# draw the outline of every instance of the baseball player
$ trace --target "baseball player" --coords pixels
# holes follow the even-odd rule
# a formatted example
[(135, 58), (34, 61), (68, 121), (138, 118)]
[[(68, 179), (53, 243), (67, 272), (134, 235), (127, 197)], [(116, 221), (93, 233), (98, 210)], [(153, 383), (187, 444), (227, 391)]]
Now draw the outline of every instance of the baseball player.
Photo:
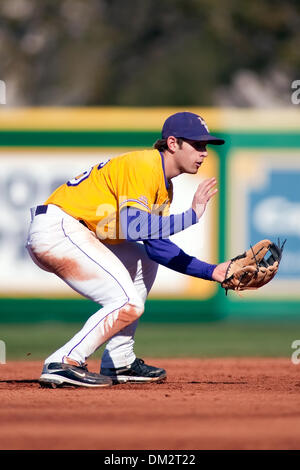
[[(163, 125), (162, 138), (154, 144), (154, 149), (130, 152), (98, 164), (59, 187), (43, 204), (31, 209), (32, 219), (28, 235), (27, 248), (34, 262), (43, 269), (57, 275), (73, 289), (103, 307), (90, 317), (79, 332), (65, 344), (46, 359), (40, 380), (41, 385), (52, 387), (70, 385), (89, 387), (106, 387), (116, 383), (142, 383), (163, 381), (167, 376), (164, 369), (148, 365), (134, 354), (134, 336), (138, 321), (144, 310), (145, 301), (154, 282), (159, 263), (183, 274), (221, 283), (224, 279), (228, 262), (217, 265), (206, 263), (186, 253), (168, 239), (171, 235), (181, 231), (198, 222), (205, 210), (208, 202), (217, 192), (215, 178), (206, 179), (197, 188), (190, 207), (183, 213), (170, 215), (169, 210), (172, 199), (172, 179), (181, 173), (196, 174), (207, 157), (206, 144), (222, 145), (225, 141), (211, 135), (203, 119), (194, 113), (181, 112), (170, 116)], [(105, 342), (106, 346), (102, 357), (100, 374), (88, 372), (85, 360)]]

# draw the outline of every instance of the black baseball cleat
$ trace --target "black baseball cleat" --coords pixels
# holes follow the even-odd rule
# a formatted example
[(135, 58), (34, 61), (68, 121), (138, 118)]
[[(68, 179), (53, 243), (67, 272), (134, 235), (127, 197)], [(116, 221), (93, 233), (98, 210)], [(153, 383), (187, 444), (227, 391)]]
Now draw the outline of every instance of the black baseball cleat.
[(77, 366), (63, 363), (57, 363), (53, 363), (45, 364), (39, 382), (42, 387), (55, 388), (65, 386), (97, 387), (108, 387), (112, 385), (112, 381), (109, 377), (105, 377), (99, 374), (90, 372), (88, 370), (86, 364), (80, 365)]
[(146, 364), (142, 359), (136, 358), (134, 362), (131, 365), (117, 368), (107, 368), (101, 367), (100, 374), (112, 378), (113, 384), (128, 383), (140, 383), (161, 382), (165, 380), (167, 375), (165, 370), (161, 368), (154, 367)]

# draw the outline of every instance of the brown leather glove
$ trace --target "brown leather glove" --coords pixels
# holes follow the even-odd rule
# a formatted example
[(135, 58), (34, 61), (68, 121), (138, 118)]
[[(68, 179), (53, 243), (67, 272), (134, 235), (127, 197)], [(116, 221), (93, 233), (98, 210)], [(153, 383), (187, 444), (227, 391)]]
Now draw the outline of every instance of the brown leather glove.
[[(284, 246), (286, 239), (281, 245), (279, 239), (277, 245), (269, 240), (261, 240), (248, 250), (232, 259), (228, 267), (225, 278), (221, 285), (226, 291), (231, 290), (236, 290), (238, 291), (256, 289), (261, 287), (268, 283), (276, 275), (281, 259)], [(268, 252), (270, 252), (270, 256), (266, 256)]]

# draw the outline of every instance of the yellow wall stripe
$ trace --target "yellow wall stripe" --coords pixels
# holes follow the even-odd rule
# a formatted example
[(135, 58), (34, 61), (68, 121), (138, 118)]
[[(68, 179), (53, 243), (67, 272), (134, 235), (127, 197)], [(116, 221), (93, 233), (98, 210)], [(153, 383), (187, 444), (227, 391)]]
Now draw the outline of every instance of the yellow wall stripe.
[(157, 131), (161, 129), (164, 121), (169, 115), (179, 111), (189, 111), (197, 113), (204, 117), (209, 127), (216, 131), (272, 131), (277, 132), (281, 130), (291, 132), (300, 130), (300, 116), (299, 109), (296, 105), (290, 108), (262, 110), (258, 109), (202, 108), (129, 108), (108, 107), (94, 108), (75, 108), (71, 107), (65, 108), (46, 107), (34, 108), (9, 108), (1, 107), (0, 118), (0, 130), (104, 130)]

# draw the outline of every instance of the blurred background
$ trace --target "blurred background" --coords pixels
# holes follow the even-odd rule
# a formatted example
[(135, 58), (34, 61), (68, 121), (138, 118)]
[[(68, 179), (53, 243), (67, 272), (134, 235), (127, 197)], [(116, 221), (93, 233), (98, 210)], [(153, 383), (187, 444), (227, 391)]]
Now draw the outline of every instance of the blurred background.
[(52, 275), (41, 271), (33, 264), (24, 248), (30, 219), (29, 208), (42, 203), (56, 187), (98, 162), (135, 148), (151, 148), (160, 133), (164, 120), (175, 111), (186, 110), (196, 112), (205, 118), (211, 132), (224, 138), (225, 146), (209, 149), (209, 159), (196, 177), (184, 175), (175, 180), (174, 214), (189, 207), (193, 193), (201, 179), (210, 176), (218, 177), (219, 192), (199, 224), (172, 238), (186, 251), (206, 261), (216, 263), (228, 259), (262, 238), (287, 240), (283, 258), (277, 278), (260, 291), (228, 296), (216, 284), (182, 276), (161, 266), (136, 337), (137, 353), (150, 356), (288, 356), (292, 354), (291, 343), (300, 337), (300, 107), (300, 6), (298, 1), (238, 0), (143, 0), (42, 0), (2, 0), (0, 4), (0, 279), (0, 339), (6, 342), (8, 359), (42, 358), (65, 342), (97, 308), (94, 304), (81, 298)]
[(291, 106), (290, 91), (292, 81), (298, 78), (300, 63), (300, 7), (297, 1), (246, 0), (242, 2), (237, 0), (144, 0), (128, 0), (124, 2), (116, 0), (2, 0), (0, 6), (0, 44), (1, 74), (8, 84), (7, 93), (8, 106), (216, 106), (276, 107), (281, 106)]

